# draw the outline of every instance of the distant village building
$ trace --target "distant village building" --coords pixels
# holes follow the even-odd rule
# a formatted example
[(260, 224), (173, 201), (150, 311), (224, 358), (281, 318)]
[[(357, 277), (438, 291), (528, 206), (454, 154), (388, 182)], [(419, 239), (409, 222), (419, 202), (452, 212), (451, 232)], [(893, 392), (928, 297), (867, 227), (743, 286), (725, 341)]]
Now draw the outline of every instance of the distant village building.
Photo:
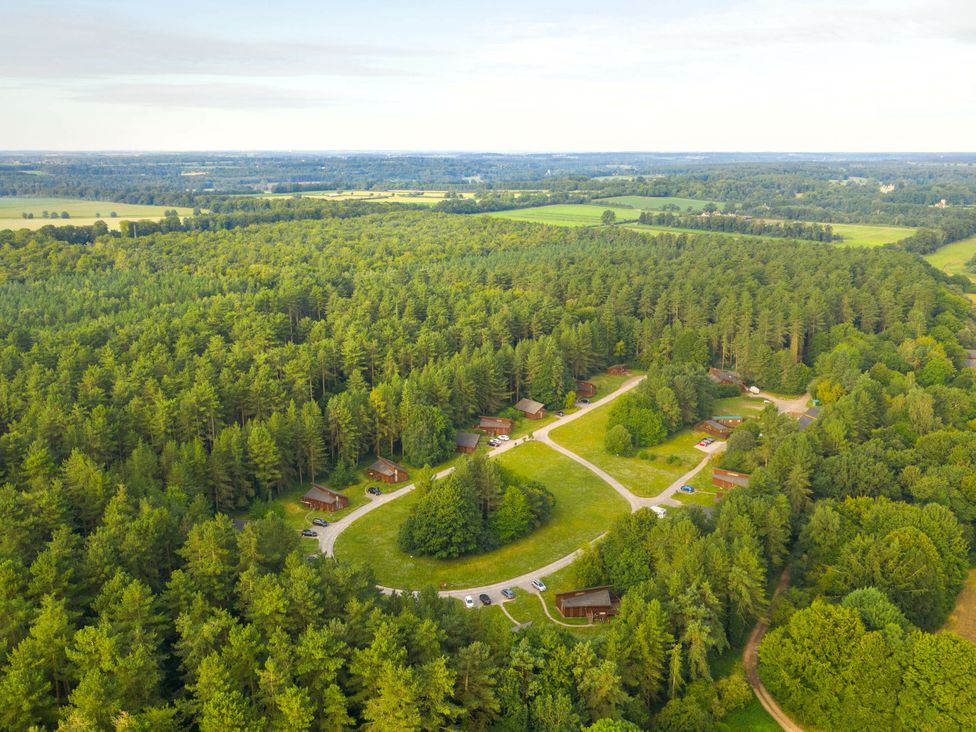
[(577, 397), (591, 397), (596, 395), (597, 391), (596, 385), (587, 381), (576, 381), (576, 393)]
[(513, 420), (505, 418), (488, 416), (481, 416), (479, 420), (478, 429), (490, 434), (495, 435), (509, 434), (512, 430), (514, 424)]
[(720, 384), (737, 386), (741, 389), (745, 388), (744, 382), (738, 373), (729, 370), (714, 368), (709, 368), (708, 375), (713, 381)]
[(892, 192), (895, 188), (894, 184), (882, 184), (878, 187), (881, 194), (886, 194)]
[(748, 474), (716, 468), (713, 471), (712, 482), (713, 486), (724, 489), (730, 489), (738, 487), (748, 487), (751, 476)]
[(460, 431), (457, 431), (455, 435), (457, 450), (458, 453), (470, 454), (476, 451), (480, 438), (478, 434)]
[(555, 594), (556, 607), (565, 618), (587, 618), (592, 622), (596, 620), (605, 620), (616, 614), (619, 607), (619, 601), (611, 592), (609, 586), (600, 586), (591, 588), (560, 593)]
[(394, 462), (384, 458), (380, 457), (367, 469), (367, 473), (370, 478), (387, 483), (397, 483), (406, 480), (408, 476), (407, 471), (401, 466)]
[(523, 413), (526, 418), (532, 420), (536, 420), (544, 418), (546, 414), (545, 405), (539, 402), (529, 399), (521, 399), (514, 405), (514, 409)]
[(943, 198), (937, 203), (932, 206), (940, 209), (944, 209), (948, 207), (947, 201)]
[(608, 374), (613, 375), (628, 375), (628, 368), (626, 364), (616, 364), (611, 366), (607, 370)]
[(317, 484), (313, 484), (312, 488), (301, 497), (300, 503), (311, 509), (324, 511), (333, 512), (343, 509), (349, 505), (349, 501), (348, 497), (338, 492), (323, 486)]

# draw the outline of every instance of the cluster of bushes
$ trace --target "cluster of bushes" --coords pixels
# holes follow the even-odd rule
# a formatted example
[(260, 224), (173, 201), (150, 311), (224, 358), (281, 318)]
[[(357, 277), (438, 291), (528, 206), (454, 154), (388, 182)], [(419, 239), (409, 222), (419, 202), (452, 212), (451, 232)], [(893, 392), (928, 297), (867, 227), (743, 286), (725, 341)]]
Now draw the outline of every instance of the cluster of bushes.
[(417, 488), (423, 495), (400, 528), (399, 543), (402, 550), (409, 553), (445, 559), (490, 550), (526, 535), (546, 522), (551, 515), (555, 502), (554, 496), (541, 484), (526, 481), (482, 457), (474, 457), (464, 463), (449, 477), (437, 482), (428, 474), (417, 481)]
[(772, 222), (733, 215), (715, 216), (680, 215), (668, 212), (657, 212), (643, 211), (638, 219), (640, 224), (696, 229), (770, 237), (790, 238), (826, 242), (839, 241), (842, 237), (833, 233), (832, 227), (828, 224), (800, 222)]

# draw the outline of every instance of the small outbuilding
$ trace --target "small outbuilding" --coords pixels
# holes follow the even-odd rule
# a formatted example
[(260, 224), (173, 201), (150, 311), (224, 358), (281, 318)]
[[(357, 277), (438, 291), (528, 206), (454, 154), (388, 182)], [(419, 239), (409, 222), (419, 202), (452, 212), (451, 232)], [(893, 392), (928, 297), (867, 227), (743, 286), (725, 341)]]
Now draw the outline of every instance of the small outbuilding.
[(596, 395), (597, 389), (596, 385), (591, 382), (585, 381), (575, 381), (576, 389), (575, 389), (577, 397), (584, 397), (588, 398)]
[(609, 366), (607, 370), (608, 374), (613, 375), (628, 375), (628, 368), (626, 364), (614, 364), (616, 365)]
[(465, 454), (471, 454), (476, 451), (480, 438), (478, 434), (461, 431), (457, 431), (455, 435), (457, 452)]
[(728, 427), (735, 427), (740, 425), (744, 422), (744, 418), (741, 416), (723, 415), (721, 416), (713, 416), (712, 420)]
[(343, 494), (326, 487), (317, 484), (313, 484), (312, 488), (301, 497), (300, 503), (311, 509), (324, 511), (333, 512), (343, 509), (349, 505), (349, 498)]
[(713, 471), (712, 483), (714, 487), (725, 489), (730, 489), (738, 487), (748, 487), (751, 476), (748, 474), (716, 468)]
[(807, 429), (819, 418), (820, 412), (820, 407), (810, 407), (798, 417), (797, 425), (799, 430), (803, 431)]
[(514, 424), (513, 420), (506, 418), (487, 416), (481, 416), (479, 420), (478, 429), (489, 434), (498, 435), (509, 434), (512, 430)]
[(616, 614), (619, 607), (619, 600), (611, 592), (609, 586), (596, 587), (559, 593), (555, 595), (556, 607), (565, 618), (588, 618), (591, 622), (595, 620), (605, 620)]
[(397, 483), (406, 480), (408, 476), (407, 472), (403, 467), (392, 461), (385, 458), (379, 457), (367, 470), (368, 477), (387, 483)]
[(514, 409), (523, 413), (526, 418), (532, 420), (543, 419), (546, 415), (544, 404), (530, 399), (521, 399), (514, 405)]

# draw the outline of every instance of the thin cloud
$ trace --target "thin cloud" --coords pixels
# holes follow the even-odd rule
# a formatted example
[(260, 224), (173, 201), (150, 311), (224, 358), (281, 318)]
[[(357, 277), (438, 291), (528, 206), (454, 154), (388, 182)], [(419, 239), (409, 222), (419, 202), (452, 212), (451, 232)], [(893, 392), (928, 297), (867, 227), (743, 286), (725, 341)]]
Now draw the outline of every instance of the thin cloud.
[(333, 106), (337, 100), (325, 97), (313, 90), (306, 91), (267, 85), (226, 83), (184, 84), (148, 84), (108, 84), (98, 86), (74, 96), (75, 101), (100, 104), (118, 104), (169, 108), (214, 109), (241, 109), (256, 110), (318, 108)]

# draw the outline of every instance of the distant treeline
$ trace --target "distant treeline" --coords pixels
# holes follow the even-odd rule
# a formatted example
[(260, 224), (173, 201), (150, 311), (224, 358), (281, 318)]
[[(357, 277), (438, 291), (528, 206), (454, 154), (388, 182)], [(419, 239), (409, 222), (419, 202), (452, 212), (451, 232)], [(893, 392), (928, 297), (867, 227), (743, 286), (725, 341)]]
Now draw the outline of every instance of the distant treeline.
[(662, 212), (645, 211), (640, 214), (639, 223), (649, 225), (737, 233), (749, 235), (801, 239), (825, 242), (838, 241), (843, 237), (833, 233), (831, 225), (805, 222), (772, 222), (733, 215), (693, 216)]
[(536, 207), (555, 204), (584, 203), (589, 202), (589, 196), (582, 193), (561, 192), (557, 193), (537, 193), (527, 192), (517, 195), (507, 193), (492, 193), (476, 199), (468, 198), (448, 198), (438, 202), (433, 206), (433, 210), (450, 213), (467, 214)]

